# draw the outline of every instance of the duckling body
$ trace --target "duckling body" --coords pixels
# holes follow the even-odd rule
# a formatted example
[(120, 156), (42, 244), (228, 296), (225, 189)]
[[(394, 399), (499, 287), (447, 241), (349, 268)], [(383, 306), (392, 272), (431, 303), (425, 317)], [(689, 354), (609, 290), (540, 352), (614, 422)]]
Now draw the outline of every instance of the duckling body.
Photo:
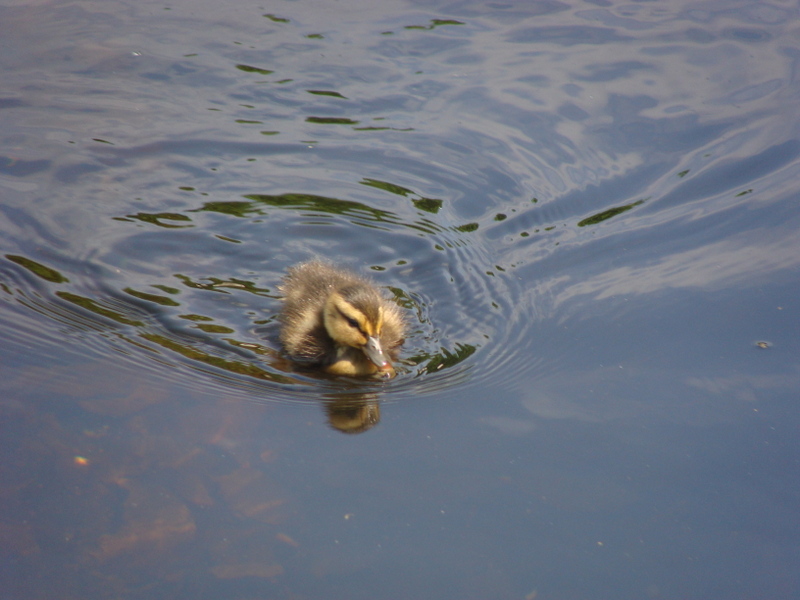
[(320, 367), (330, 374), (352, 376), (380, 375), (389, 378), (396, 374), (390, 362), (396, 360), (399, 348), (403, 341), (405, 327), (400, 307), (386, 299), (370, 281), (349, 271), (315, 260), (290, 268), (279, 289), (284, 295), (284, 305), (281, 315), (282, 324), (280, 338), (286, 352), (292, 359)]

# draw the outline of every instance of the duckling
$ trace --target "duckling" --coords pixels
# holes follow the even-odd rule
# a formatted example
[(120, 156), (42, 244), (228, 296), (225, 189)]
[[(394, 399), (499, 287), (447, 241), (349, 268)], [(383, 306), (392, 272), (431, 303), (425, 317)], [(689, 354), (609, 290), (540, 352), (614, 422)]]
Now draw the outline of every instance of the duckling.
[(287, 354), (294, 360), (321, 367), (325, 372), (335, 375), (354, 376), (379, 375), (383, 378), (391, 378), (396, 374), (391, 362), (396, 360), (399, 349), (404, 340), (405, 325), (401, 309), (395, 304), (386, 299), (370, 281), (351, 272), (317, 260), (313, 260), (290, 268), (279, 289), (284, 294), (284, 304), (280, 319), (282, 323), (280, 339)]

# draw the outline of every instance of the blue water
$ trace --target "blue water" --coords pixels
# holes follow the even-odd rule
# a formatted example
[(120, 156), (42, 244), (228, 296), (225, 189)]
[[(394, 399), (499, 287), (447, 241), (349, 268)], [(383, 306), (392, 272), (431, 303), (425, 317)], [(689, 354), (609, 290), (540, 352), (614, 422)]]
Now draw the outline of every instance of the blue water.
[[(411, 3), (166, 4), (58, 1), (0, 6), (0, 241), (0, 444), (0, 586), (4, 598), (249, 598), (790, 599), (800, 597), (800, 456), (798, 394), (800, 387), (800, 163), (797, 7), (787, 3)], [(294, 370), (277, 342), (278, 284), (287, 267), (318, 255), (369, 273), (407, 312), (410, 325), (396, 379), (385, 383), (333, 380)], [(342, 419), (366, 414), (373, 426), (343, 434)]]

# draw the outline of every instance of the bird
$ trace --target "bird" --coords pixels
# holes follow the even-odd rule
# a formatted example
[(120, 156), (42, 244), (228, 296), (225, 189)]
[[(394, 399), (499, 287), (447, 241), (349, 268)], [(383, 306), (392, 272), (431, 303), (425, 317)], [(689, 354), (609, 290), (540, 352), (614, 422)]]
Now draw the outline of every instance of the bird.
[(298, 363), (316, 367), (331, 375), (356, 377), (375, 376), (385, 379), (393, 378), (396, 373), (392, 362), (396, 360), (405, 335), (405, 322), (401, 307), (386, 298), (371, 281), (347, 269), (316, 259), (289, 268), (278, 290), (283, 294), (283, 305), (280, 317), (280, 340), (287, 356)]

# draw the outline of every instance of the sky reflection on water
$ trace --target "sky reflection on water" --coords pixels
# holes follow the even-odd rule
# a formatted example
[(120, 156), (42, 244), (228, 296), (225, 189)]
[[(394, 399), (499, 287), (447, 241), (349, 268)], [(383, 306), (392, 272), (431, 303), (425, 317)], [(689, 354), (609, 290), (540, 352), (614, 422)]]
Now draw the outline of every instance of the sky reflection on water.
[[(499, 5), (393, 2), (270, 6), (58, 1), (0, 7), (3, 136), (0, 140), (0, 307), (3, 473), (0, 489), (0, 585), (9, 598), (67, 597), (526, 598), (795, 598), (800, 592), (798, 542), (798, 302), (798, 10), (784, 3), (508, 3)], [(397, 379), (384, 385), (323, 379), (292, 369), (277, 346), (278, 283), (287, 266), (315, 255), (334, 257), (368, 273), (404, 307), (412, 321)]]

